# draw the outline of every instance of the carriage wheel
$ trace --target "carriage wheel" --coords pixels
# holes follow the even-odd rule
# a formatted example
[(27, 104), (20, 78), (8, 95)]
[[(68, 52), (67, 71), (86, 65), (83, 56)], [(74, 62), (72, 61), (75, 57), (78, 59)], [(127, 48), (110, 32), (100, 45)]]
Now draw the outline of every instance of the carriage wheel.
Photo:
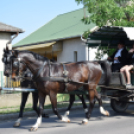
[[(125, 102), (118, 101), (114, 99), (111, 99), (111, 106), (114, 111), (119, 113), (124, 112), (125, 112), (128, 107), (129, 104)], [(123, 100), (126, 101), (127, 101), (127, 99)]]

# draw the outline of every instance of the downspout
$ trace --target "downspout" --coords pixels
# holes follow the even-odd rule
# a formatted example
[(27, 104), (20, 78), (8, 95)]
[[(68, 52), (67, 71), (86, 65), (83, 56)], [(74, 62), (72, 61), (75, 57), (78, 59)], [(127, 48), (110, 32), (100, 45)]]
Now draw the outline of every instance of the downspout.
[(6, 48), (12, 49), (10, 48), (8, 47), (12, 47), (9, 45), (13, 42), (11, 41), (18, 36), (19, 32), (17, 32), (14, 37), (9, 40), (6, 44)]

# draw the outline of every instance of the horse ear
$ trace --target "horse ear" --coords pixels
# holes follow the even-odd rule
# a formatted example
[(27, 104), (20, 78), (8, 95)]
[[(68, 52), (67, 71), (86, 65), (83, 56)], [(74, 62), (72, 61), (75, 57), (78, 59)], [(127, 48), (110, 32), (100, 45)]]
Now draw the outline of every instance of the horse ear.
[(6, 47), (6, 51), (9, 51), (9, 49), (7, 45)]

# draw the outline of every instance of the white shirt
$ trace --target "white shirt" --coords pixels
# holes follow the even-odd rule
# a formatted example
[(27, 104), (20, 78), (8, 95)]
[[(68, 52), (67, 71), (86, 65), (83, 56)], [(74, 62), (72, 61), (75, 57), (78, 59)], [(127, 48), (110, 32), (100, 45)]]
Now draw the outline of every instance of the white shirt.
[[(114, 58), (119, 57), (121, 57), (121, 51), (124, 49), (122, 48), (118, 50), (115, 55)], [(117, 59), (118, 60), (114, 60), (114, 63), (119, 63), (121, 62)]]

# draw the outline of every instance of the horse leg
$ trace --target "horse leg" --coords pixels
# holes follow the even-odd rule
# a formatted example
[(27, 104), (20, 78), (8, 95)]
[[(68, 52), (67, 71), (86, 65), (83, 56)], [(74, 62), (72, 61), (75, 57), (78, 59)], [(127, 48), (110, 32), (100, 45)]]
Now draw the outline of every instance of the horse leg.
[(23, 111), (28, 97), (29, 93), (30, 92), (22, 92), (21, 97), (21, 102), (20, 109), (19, 116), (17, 120), (17, 122), (16, 120), (13, 126), (14, 127), (19, 127), (20, 125), (20, 123), (22, 119), (23, 115)]
[(77, 95), (80, 99), (82, 102), (85, 113), (89, 112), (88, 111), (88, 109), (84, 99), (84, 96), (82, 95)]
[(73, 95), (69, 94), (70, 98), (69, 101), (69, 105), (64, 115), (66, 117), (69, 115), (70, 111), (71, 108), (75, 100), (75, 95)]
[(87, 114), (86, 112), (86, 117), (87, 118), (83, 119), (82, 123), (85, 124), (87, 124), (89, 119), (90, 119), (90, 116), (94, 107), (95, 101), (95, 93), (93, 89), (91, 90), (90, 88), (89, 93), (89, 108)]
[(55, 93), (51, 91), (50, 94), (50, 99), (52, 106), (54, 114), (56, 114), (59, 119), (66, 122), (70, 122), (70, 120), (66, 117), (62, 117), (59, 113), (57, 109), (57, 93)]
[(39, 109), (37, 108), (38, 100), (38, 93), (36, 92), (32, 92), (32, 96), (33, 104), (33, 111), (34, 109), (37, 114), (39, 117)]
[(97, 92), (95, 89), (95, 96), (99, 103), (100, 109), (101, 114), (108, 116), (110, 115), (109, 112), (105, 110), (102, 106), (102, 101), (101, 97)]
[(39, 95), (39, 115), (36, 122), (32, 127), (31, 129), (30, 127), (30, 131), (36, 131), (41, 123), (42, 121), (42, 116), (44, 108), (44, 106), (46, 95), (40, 94)]
[[(38, 102), (38, 92), (32, 92), (33, 102), (33, 111), (34, 109), (39, 117), (39, 109), (37, 108)], [(43, 112), (42, 117), (47, 118), (49, 117), (49, 115), (44, 113)]]

